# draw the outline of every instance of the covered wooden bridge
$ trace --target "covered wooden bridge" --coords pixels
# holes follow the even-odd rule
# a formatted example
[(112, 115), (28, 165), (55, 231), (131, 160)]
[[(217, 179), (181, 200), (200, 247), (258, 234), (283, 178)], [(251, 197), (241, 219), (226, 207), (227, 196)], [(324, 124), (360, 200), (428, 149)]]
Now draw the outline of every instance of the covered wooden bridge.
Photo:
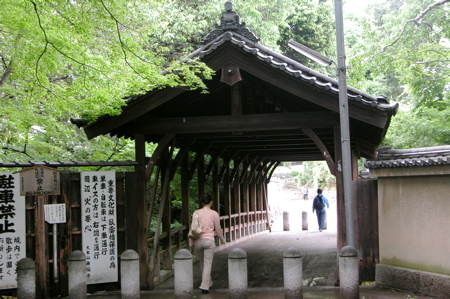
[[(268, 217), (268, 204), (267, 185), (275, 168), (283, 161), (326, 161), (332, 174), (337, 178), (339, 239), (338, 246), (343, 246), (345, 241), (345, 228), (341, 168), (341, 143), (339, 123), (339, 106), (337, 81), (306, 67), (298, 62), (264, 47), (228, 4), (219, 24), (206, 38), (203, 45), (187, 58), (198, 58), (216, 72), (207, 82), (208, 94), (179, 87), (152, 91), (133, 98), (118, 116), (106, 116), (91, 124), (82, 126), (89, 138), (107, 134), (135, 140), (136, 156), (136, 197), (126, 199), (127, 213), (126, 220), (127, 232), (135, 233), (126, 237), (126, 248), (138, 250), (141, 261), (141, 284), (143, 288), (151, 287), (162, 269), (171, 267), (171, 255), (176, 248), (185, 246), (191, 211), (189, 198), (197, 198), (206, 191), (213, 193), (216, 207), (221, 217), (227, 240), (231, 241), (242, 236), (264, 230)], [(353, 162), (353, 178), (357, 181), (357, 157), (373, 159), (389, 125), (390, 120), (398, 106), (392, 105), (383, 97), (377, 98), (348, 86), (351, 143)], [(174, 197), (169, 191), (169, 186), (175, 175), (181, 175), (182, 228), (171, 230), (171, 201)], [(148, 220), (156, 210), (158, 214), (157, 227), (163, 230), (148, 231)], [(158, 146), (150, 157), (146, 157), (146, 143), (154, 143)], [(147, 192), (146, 185), (151, 180), (152, 186), (161, 185), (160, 197), (154, 188)], [(189, 194), (195, 177), (199, 194)]]

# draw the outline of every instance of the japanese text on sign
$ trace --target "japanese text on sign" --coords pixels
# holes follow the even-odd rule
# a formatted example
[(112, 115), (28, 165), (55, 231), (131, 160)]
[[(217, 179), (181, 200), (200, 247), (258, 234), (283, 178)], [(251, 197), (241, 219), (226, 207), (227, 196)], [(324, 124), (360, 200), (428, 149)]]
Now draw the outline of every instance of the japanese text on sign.
[(51, 204), (47, 205), (44, 205), (45, 221), (51, 224), (64, 223), (66, 222), (66, 208), (65, 204)]
[(8, 289), (17, 287), (16, 276), (16, 265), (19, 260), (25, 257), (25, 239), (25, 197), (20, 195), (19, 184), (21, 176), (17, 173), (0, 173), (0, 289)]
[(116, 193), (115, 172), (111, 171), (103, 172), (81, 172), (82, 216), (82, 233), (83, 251), (86, 256), (88, 283), (92, 284), (97, 283), (114, 282), (118, 280), (118, 260), (116, 233), (117, 228), (116, 223)]
[(60, 195), (60, 175), (59, 170), (48, 167), (38, 165), (19, 172), (21, 180), (20, 183), (21, 187), (20, 191), (20, 195), (32, 196), (49, 195)]

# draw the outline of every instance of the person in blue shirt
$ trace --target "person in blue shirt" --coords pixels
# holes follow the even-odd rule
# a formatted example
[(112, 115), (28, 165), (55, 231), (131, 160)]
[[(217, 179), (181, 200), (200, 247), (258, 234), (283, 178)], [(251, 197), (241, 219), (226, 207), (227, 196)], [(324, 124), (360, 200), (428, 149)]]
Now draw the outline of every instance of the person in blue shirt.
[(319, 188), (318, 190), (317, 188), (317, 195), (314, 199), (313, 204), (313, 214), (315, 210), (316, 211), (317, 219), (318, 219), (319, 231), (322, 232), (324, 224), (325, 215), (326, 211), (326, 207), (329, 208), (329, 203), (326, 197), (322, 194), (323, 190)]

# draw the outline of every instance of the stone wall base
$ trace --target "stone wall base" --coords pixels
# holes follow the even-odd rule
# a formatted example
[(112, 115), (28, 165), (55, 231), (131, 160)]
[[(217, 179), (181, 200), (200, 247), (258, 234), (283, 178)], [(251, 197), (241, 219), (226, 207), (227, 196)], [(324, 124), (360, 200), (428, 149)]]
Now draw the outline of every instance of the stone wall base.
[(450, 276), (415, 270), (391, 266), (383, 264), (376, 264), (376, 284), (413, 292), (438, 298), (450, 298)]

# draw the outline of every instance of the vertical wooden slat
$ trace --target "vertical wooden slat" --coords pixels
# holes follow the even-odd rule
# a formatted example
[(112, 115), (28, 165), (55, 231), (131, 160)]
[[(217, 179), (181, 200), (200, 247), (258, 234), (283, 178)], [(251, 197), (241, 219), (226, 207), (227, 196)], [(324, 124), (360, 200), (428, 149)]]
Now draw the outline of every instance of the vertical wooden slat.
[(359, 251), (360, 281), (375, 281), (375, 267), (379, 262), (379, 245), (378, 222), (378, 205), (377, 180), (361, 180), (354, 183), (356, 191), (358, 223), (358, 247)]
[[(256, 182), (256, 179), (255, 181), (257, 196), (257, 202), (258, 208), (257, 206), (258, 211), (261, 211), (260, 216), (260, 223), (261, 227), (263, 227), (267, 224), (265, 222), (264, 224), (264, 219), (262, 211), (264, 210), (263, 200), (262, 195), (262, 191), (261, 184)], [(270, 219), (266, 219), (268, 220), (267, 223), (269, 223)]]
[(245, 225), (244, 234), (246, 235), (250, 235), (251, 233), (249, 207), (250, 209), (249, 200), (249, 195), (248, 176), (248, 172), (245, 168), (244, 170), (245, 172), (244, 176), (245, 176), (243, 181), (242, 188), (242, 194), (243, 194), (242, 198), (244, 211), (245, 217)]
[(231, 105), (232, 115), (242, 115), (242, 84), (238, 82), (231, 86)]
[(45, 222), (44, 206), (47, 202), (47, 196), (37, 196), (36, 209), (36, 216), (35, 220), (36, 222), (36, 226), (35, 251), (36, 249), (35, 259), (37, 267), (36, 268), (37, 297), (43, 299), (48, 298), (49, 294), (49, 280), (48, 261), (47, 238), (47, 226)]
[(225, 222), (227, 227), (225, 228), (224, 226), (224, 229), (228, 229), (227, 242), (229, 242), (233, 241), (231, 230), (232, 222), (231, 216), (232, 212), (231, 207), (231, 192), (230, 187), (228, 166), (225, 167), (227, 167), (225, 171), (225, 173), (223, 177), (224, 200), (224, 205), (225, 215), (227, 215), (229, 219)]
[(234, 193), (233, 199), (234, 203), (233, 208), (234, 208), (233, 212), (238, 215), (237, 219), (235, 221), (235, 229), (234, 231), (235, 235), (235, 239), (241, 238), (243, 234), (242, 234), (241, 205), (241, 200), (240, 183), (238, 179), (239, 175), (236, 175), (234, 180), (233, 183), (233, 195)]
[(251, 209), (254, 214), (253, 215), (253, 231), (254, 233), (259, 232), (258, 220), (258, 216), (257, 211), (258, 211), (257, 204), (256, 185), (256, 184), (252, 182), (250, 186), (251, 202), (252, 207)]

